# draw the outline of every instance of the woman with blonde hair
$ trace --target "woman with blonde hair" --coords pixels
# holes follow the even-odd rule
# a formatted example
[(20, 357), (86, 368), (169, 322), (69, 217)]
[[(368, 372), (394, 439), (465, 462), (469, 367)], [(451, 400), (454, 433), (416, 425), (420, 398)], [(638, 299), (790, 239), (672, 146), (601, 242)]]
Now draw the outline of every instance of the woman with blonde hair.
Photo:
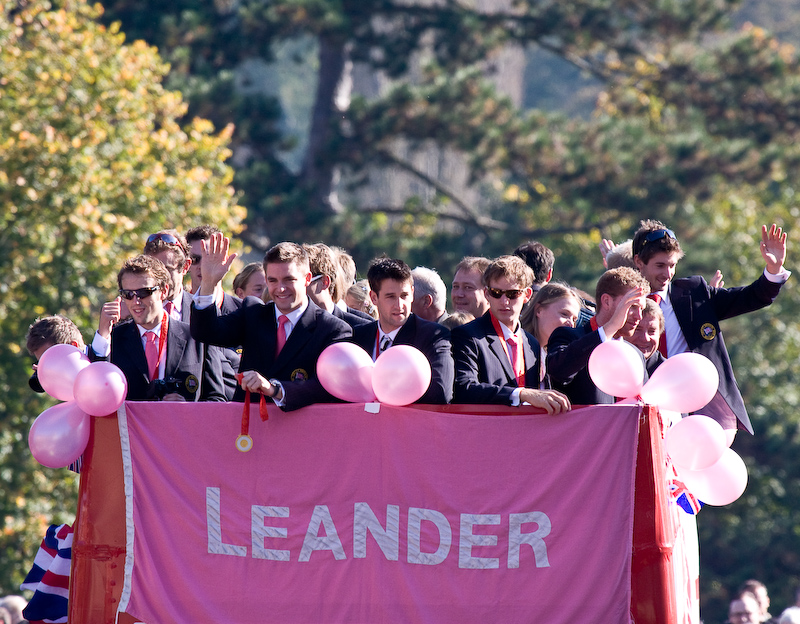
[(564, 326), (574, 328), (581, 310), (581, 299), (572, 288), (563, 283), (551, 281), (540, 289), (531, 301), (527, 304), (520, 317), (520, 322), (524, 330), (532, 334), (539, 343), (540, 347), (542, 387), (549, 387), (549, 381), (544, 368), (546, 358), (547, 344), (551, 334), (557, 327)]

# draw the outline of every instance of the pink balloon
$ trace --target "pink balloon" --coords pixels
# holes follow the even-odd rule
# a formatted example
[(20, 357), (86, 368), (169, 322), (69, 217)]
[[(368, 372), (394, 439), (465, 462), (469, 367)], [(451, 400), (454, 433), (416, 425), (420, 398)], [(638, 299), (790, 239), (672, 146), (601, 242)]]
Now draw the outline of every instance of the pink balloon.
[(726, 446), (730, 448), (735, 438), (737, 431), (736, 429), (725, 429), (724, 431), (726, 438)]
[(709, 417), (702, 415), (691, 415), (680, 420), (667, 430), (665, 440), (666, 449), (676, 467), (691, 470), (700, 470), (708, 468), (718, 461), (727, 447), (725, 434), (720, 424)]
[(388, 405), (401, 406), (413, 403), (423, 396), (429, 387), (432, 375), (430, 364), (422, 352), (414, 347), (407, 345), (396, 345), (383, 352), (378, 358), (375, 363), (372, 380), (374, 393), (379, 401)]
[(372, 386), (373, 369), (374, 364), (370, 355), (361, 347), (352, 343), (340, 342), (329, 345), (321, 354), (317, 363), (317, 375), (323, 387), (333, 396), (345, 401), (360, 403), (366, 403), (376, 401)]
[(110, 362), (98, 361), (91, 364), (79, 372), (75, 378), (73, 389), (76, 403), (83, 411), (92, 416), (105, 416), (114, 414), (124, 401), (127, 394), (127, 381), (121, 369)]
[(701, 470), (687, 470), (678, 468), (678, 476), (683, 482), (691, 493), (703, 502), (710, 505), (721, 506), (732, 503), (740, 497), (746, 488), (748, 477), (746, 465), (739, 455), (731, 449), (726, 448), (718, 461), (708, 468)]
[(83, 352), (75, 346), (67, 344), (56, 344), (46, 350), (40, 359), (38, 365), (38, 377), (43, 389), (52, 397), (62, 401), (74, 401), (73, 386), (76, 375), (84, 368), (89, 366), (89, 360)]
[(683, 413), (689, 413), (701, 409), (709, 403), (714, 396), (719, 386), (719, 374), (713, 363), (706, 357), (696, 353), (685, 352), (671, 357), (659, 366), (642, 389), (641, 396), (645, 403)]
[(594, 383), (601, 391), (616, 397), (633, 397), (639, 394), (644, 382), (644, 367), (641, 356), (636, 347), (624, 341), (618, 340), (609, 340), (597, 346), (589, 357), (588, 368), (590, 377)]
[(79, 408), (75, 402), (61, 403), (47, 409), (38, 416), (30, 428), (28, 439), (29, 447), (35, 459), (41, 464), (47, 467), (56, 468), (66, 467), (80, 457), (88, 443), (90, 428), (90, 420), (88, 415)]

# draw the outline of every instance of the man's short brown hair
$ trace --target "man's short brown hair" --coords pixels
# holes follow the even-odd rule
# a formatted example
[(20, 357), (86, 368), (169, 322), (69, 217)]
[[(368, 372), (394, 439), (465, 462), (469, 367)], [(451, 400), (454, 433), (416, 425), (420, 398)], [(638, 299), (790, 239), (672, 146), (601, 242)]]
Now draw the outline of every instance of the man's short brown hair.
[(81, 348), (84, 344), (83, 338), (78, 328), (72, 320), (61, 315), (54, 315), (39, 318), (29, 327), (26, 337), (26, 347), (31, 355), (43, 347), (48, 345), (77, 343)]
[(159, 260), (149, 255), (143, 254), (126, 260), (118, 274), (118, 287), (122, 290), (122, 278), (124, 274), (129, 273), (136, 275), (146, 275), (153, 278), (160, 289), (171, 286), (171, 277), (165, 265)]
[(634, 288), (642, 288), (645, 294), (650, 291), (650, 285), (646, 278), (637, 270), (627, 267), (619, 267), (605, 272), (598, 281), (595, 294), (596, 300), (600, 305), (602, 295), (607, 294), (616, 297), (623, 295)]
[(383, 281), (389, 279), (404, 283), (409, 282), (413, 285), (413, 278), (411, 268), (402, 260), (389, 258), (384, 256), (374, 259), (370, 264), (367, 274), (367, 279), (371, 290), (379, 295)]
[(470, 256), (466, 256), (455, 267), (453, 274), (454, 275), (460, 271), (469, 272), (477, 272), (482, 276), (485, 271), (491, 262), (490, 258)]
[(505, 277), (512, 283), (522, 288), (530, 288), (533, 282), (533, 271), (519, 256), (505, 255), (497, 258), (488, 265), (483, 274), (483, 284), (488, 287), (491, 281)]
[(221, 233), (221, 230), (215, 226), (208, 224), (202, 224), (204, 225), (197, 226), (187, 231), (185, 239), (189, 245), (196, 241), (203, 241), (210, 240), (211, 236), (216, 233)]
[(302, 246), (292, 242), (282, 242), (275, 245), (266, 252), (263, 262), (264, 269), (266, 274), (267, 265), (273, 263), (294, 263), (308, 270), (309, 268), (309, 258)]
[(339, 295), (337, 280), (337, 274), (339, 270), (339, 266), (336, 257), (331, 249), (326, 245), (322, 243), (306, 244), (302, 246), (308, 256), (310, 271), (314, 277), (320, 275), (330, 277), (330, 283), (329, 290), (334, 301), (338, 301)]
[[(632, 245), (632, 253), (634, 258), (637, 257), (646, 265), (656, 253), (663, 252), (672, 253), (677, 251), (679, 259), (684, 256), (679, 242), (672, 231), (664, 224), (658, 220), (641, 220), (639, 228), (634, 235)], [(661, 234), (658, 238), (652, 239), (656, 233)], [(648, 240), (649, 236), (652, 240)]]

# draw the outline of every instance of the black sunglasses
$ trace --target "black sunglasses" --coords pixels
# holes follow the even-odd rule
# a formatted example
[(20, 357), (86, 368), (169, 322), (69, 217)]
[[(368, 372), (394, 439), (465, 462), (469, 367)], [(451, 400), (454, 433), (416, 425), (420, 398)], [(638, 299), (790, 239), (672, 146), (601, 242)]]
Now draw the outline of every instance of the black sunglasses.
[(156, 286), (154, 287), (146, 287), (133, 290), (123, 289), (119, 289), (119, 293), (123, 298), (127, 300), (131, 300), (135, 297), (137, 297), (141, 300), (151, 296), (152, 294), (161, 289)]
[(665, 238), (671, 238), (677, 240), (675, 233), (669, 229), (658, 229), (660, 230), (655, 230), (646, 235), (642, 244), (642, 247), (649, 243)]
[(512, 300), (519, 298), (519, 297), (525, 293), (524, 289), (514, 289), (504, 290), (488, 287), (487, 288), (487, 293), (493, 298), (498, 299), (505, 295)]
[(177, 237), (169, 233), (155, 233), (150, 235), (147, 239), (146, 243), (149, 244), (158, 241), (164, 242), (165, 244), (177, 246), (181, 246), (181, 244)]

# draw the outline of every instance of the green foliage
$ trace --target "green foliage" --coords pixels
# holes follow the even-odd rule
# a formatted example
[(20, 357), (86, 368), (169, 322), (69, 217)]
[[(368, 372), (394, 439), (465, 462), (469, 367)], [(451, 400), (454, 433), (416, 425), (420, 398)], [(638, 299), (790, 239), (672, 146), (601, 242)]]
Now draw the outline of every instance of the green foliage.
[(41, 315), (61, 313), (70, 317), (89, 334), (100, 306), (116, 289), (116, 270), (126, 256), (140, 251), (145, 233), (174, 225), (181, 229), (207, 221), (236, 232), (244, 214), (231, 187), (232, 171), (225, 163), (230, 128), (215, 136), (210, 123), (196, 118), (183, 129), (177, 124), (187, 111), (179, 94), (165, 90), (161, 83), (167, 68), (153, 49), (141, 42), (125, 46), (123, 35), (96, 22), (101, 12), (79, 0), (56, 3), (34, 0), (23, 3), (4, 1), (0, 24), (0, 270), (4, 277), (0, 292), (0, 403), (0, 549), (4, 565), (0, 572), (0, 591), (15, 594), (47, 524), (67, 520), (74, 511), (76, 479), (62, 471), (45, 470), (33, 460), (27, 447), (27, 430), (37, 414), (48, 405), (44, 397), (33, 396), (27, 384), (31, 361), (25, 352), (24, 339), (29, 324)]

